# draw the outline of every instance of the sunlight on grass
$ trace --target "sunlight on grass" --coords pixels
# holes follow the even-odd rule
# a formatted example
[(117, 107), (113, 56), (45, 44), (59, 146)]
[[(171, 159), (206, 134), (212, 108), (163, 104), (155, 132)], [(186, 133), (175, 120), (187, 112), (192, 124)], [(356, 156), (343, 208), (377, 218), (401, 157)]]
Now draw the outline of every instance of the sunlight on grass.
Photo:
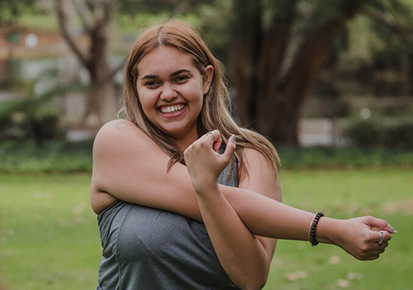
[[(375, 171), (361, 170), (335, 171), (282, 171), (280, 177), (283, 189), (283, 198), (285, 203), (315, 212), (322, 211), (329, 216), (341, 218), (370, 214), (387, 219), (399, 232), (394, 236), (390, 246), (381, 259), (371, 262), (360, 262), (349, 256), (336, 246), (320, 245), (313, 249), (307, 242), (279, 241), (266, 290), (279, 289), (353, 289), (380, 290), (391, 289), (412, 290), (413, 280), (411, 274), (413, 267), (413, 234), (411, 230), (413, 226), (413, 173), (407, 170), (388, 169)], [(39, 290), (56, 289), (61, 290), (84, 289), (95, 289), (101, 250), (96, 218), (89, 205), (89, 191), (90, 175), (0, 175), (0, 258), (1, 276), (8, 290)]]

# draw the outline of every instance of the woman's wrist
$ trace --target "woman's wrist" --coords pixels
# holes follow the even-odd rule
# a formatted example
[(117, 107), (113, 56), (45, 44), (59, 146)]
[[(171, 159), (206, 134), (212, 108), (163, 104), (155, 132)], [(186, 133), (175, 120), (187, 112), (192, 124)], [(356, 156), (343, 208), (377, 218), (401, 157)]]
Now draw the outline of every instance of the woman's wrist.
[(319, 220), (316, 231), (316, 240), (320, 243), (333, 244), (337, 245), (339, 242), (339, 238), (341, 230), (340, 229), (342, 220), (336, 220), (338, 219), (329, 218), (324, 216)]
[(194, 186), (195, 191), (197, 196), (200, 197), (208, 197), (213, 196), (219, 193), (221, 193), (218, 182), (207, 182), (209, 183), (200, 184), (199, 183), (197, 187)]

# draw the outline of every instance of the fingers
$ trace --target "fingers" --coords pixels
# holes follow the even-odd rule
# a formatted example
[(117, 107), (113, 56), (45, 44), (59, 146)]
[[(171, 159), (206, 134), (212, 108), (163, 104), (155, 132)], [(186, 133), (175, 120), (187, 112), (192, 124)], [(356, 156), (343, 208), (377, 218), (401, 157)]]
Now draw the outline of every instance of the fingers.
[(391, 239), (391, 234), (390, 234), (386, 231), (378, 231), (374, 234), (376, 235), (375, 240), (374, 242), (381, 246), (385, 244), (389, 244), (388, 243)]
[(396, 231), (386, 220), (379, 219), (374, 217), (366, 217), (367, 221), (367, 224), (372, 228), (377, 228), (385, 231), (392, 234), (397, 233), (397, 229)]
[(368, 216), (366, 217), (351, 219), (352, 227), (351, 225), (352, 231), (355, 235), (345, 241), (347, 243), (342, 246), (345, 249), (358, 260), (375, 260), (382, 254), (389, 245), (389, 241), (392, 239), (392, 234), (396, 232), (388, 223), (387, 221), (373, 217)]
[(389, 232), (385, 231), (372, 231), (372, 234), (371, 234), (369, 239), (365, 241), (365, 246), (361, 251), (357, 258), (360, 260), (374, 260), (378, 258), (381, 254), (385, 252), (386, 247), (389, 245), (389, 241), (391, 240), (391, 235)]
[[(218, 130), (214, 130), (204, 134), (199, 140), (202, 142), (203, 141), (212, 143), (213, 150), (217, 153), (222, 143), (222, 138), (221, 134)], [(222, 158), (220, 158), (223, 162), (228, 163), (231, 159), (234, 152), (236, 148), (236, 139), (235, 135), (233, 135), (228, 139), (225, 150), (220, 156)]]
[(218, 130), (214, 130), (209, 132), (208, 132), (201, 136), (199, 140), (198, 138), (199, 141), (204, 141), (210, 143), (213, 148), (213, 149), (217, 153), (222, 143), (222, 140), (220, 132)]
[(229, 139), (227, 143), (227, 145), (225, 151), (222, 155), (223, 158), (229, 162), (232, 157), (234, 152), (236, 148), (235, 135), (232, 135)]
[[(221, 133), (217, 130), (213, 130), (202, 135), (200, 139), (204, 139), (207, 141), (211, 142), (213, 147), (214, 151), (218, 152), (218, 150), (220, 147), (222, 143), (222, 138)], [(232, 155), (232, 154), (235, 149), (236, 145), (235, 138), (236, 140), (235, 135), (233, 135), (228, 139), (226, 147), (227, 151), (229, 149), (233, 151), (229, 153)]]

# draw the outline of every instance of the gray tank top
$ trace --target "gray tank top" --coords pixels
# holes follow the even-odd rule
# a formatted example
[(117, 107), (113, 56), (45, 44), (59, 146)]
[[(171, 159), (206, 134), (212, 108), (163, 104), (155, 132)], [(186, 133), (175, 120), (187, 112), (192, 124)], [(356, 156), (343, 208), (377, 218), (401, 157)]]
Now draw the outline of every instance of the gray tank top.
[[(216, 290), (239, 289), (231, 281), (220, 264), (204, 224), (190, 218), (167, 211), (137, 205), (118, 200), (98, 215), (98, 222), (103, 250), (99, 271), (99, 279), (97, 290), (192, 290)], [(234, 187), (238, 185), (237, 174), (237, 164), (234, 164), (229, 180), (227, 177), (229, 172), (229, 166), (220, 174), (219, 183)]]

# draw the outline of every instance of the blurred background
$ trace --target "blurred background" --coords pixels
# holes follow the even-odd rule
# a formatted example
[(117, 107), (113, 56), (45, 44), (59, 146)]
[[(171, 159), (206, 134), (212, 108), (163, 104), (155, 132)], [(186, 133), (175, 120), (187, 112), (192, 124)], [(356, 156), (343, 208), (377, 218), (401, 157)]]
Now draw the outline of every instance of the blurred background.
[(47, 139), (65, 138), (70, 141), (90, 138), (103, 123), (115, 117), (120, 105), (123, 76), (123, 62), (135, 38), (144, 27), (173, 18), (183, 19), (196, 27), (219, 59), (225, 64), (228, 83), (234, 98), (233, 114), (240, 124), (253, 128), (279, 144), (308, 146), (315, 145), (332, 146), (354, 144), (358, 145), (394, 147), (398, 149), (412, 149), (413, 77), (413, 56), (412, 1), (375, 0), (361, 4), (356, 1), (248, 1), (244, 0), (222, 1), (171, 0), (63, 1), (10, 1), (2, 0), (0, 8), (0, 135), (1, 139), (32, 137), (39, 143)]
[[(413, 200), (413, 1), (409, 0), (227, 0), (0, 0), (0, 196), (3, 200), (0, 204), (0, 277), (5, 276), (7, 289), (66, 289), (94, 287), (100, 252), (97, 229), (88, 205), (88, 185), (92, 164), (91, 150), (95, 134), (104, 123), (115, 118), (121, 106), (124, 61), (137, 35), (146, 27), (176, 18), (189, 22), (196, 27), (217, 58), (223, 62), (233, 102), (232, 114), (239, 124), (262, 133), (274, 142), (282, 160), (280, 171), (286, 189), (295, 192), (288, 197), (290, 204), (318, 212), (318, 207), (302, 197), (313, 187), (318, 200), (331, 199), (324, 205), (341, 218), (360, 214), (386, 214), (398, 221), (411, 220), (404, 227), (412, 227)], [(289, 268), (301, 264), (301, 257), (297, 257), (296, 263), (282, 263), (283, 255), (275, 264), (269, 285), (283, 285), (283, 289), (412, 289), (413, 281), (404, 280), (394, 288), (394, 280), (365, 282), (370, 270), (381, 271), (384, 278), (389, 268), (371, 268), (362, 273), (341, 269), (341, 274), (327, 282), (320, 278), (314, 282), (309, 271)], [(318, 262), (317, 266), (328, 268), (348, 260), (328, 253), (325, 262)], [(398, 247), (400, 260), (413, 251), (406, 236)], [(294, 245), (285, 247), (285, 261), (293, 261), (298, 248)], [(317, 190), (325, 180), (331, 181), (319, 197)], [(402, 267), (401, 275), (413, 269), (411, 261)], [(34, 255), (27, 237), (38, 246)], [(49, 230), (39, 235), (38, 227)], [(340, 188), (343, 194), (330, 196)], [(67, 239), (75, 239), (74, 244), (68, 245)], [(353, 201), (348, 197), (359, 191)], [(276, 273), (281, 269), (286, 269), (282, 276)], [(373, 201), (380, 196), (382, 203)], [(55, 272), (61, 265), (65, 270)], [(352, 206), (343, 208), (342, 203)]]

